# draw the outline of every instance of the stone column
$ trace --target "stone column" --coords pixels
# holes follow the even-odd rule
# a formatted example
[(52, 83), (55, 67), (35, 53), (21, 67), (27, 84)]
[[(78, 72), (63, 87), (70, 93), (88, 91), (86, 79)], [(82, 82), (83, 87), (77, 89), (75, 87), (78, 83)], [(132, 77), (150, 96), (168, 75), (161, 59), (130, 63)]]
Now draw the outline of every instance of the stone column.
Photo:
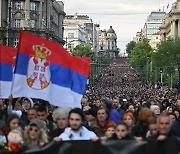
[(178, 27), (177, 30), (178, 28), (177, 36), (180, 37), (180, 20), (178, 18)]
[[(38, 28), (42, 28), (42, 23), (43, 25), (42, 21), (43, 23), (42, 16), (42, 10), (43, 12), (42, 5), (42, 1), (40, 1), (38, 9), (39, 18), (38, 21)], [(45, 22), (45, 21), (44, 20), (44, 22)]]
[(24, 6), (25, 14), (24, 27), (29, 27), (30, 15), (30, 10), (29, 12), (30, 8), (30, 0), (26, 0), (25, 3), (25, 8)]

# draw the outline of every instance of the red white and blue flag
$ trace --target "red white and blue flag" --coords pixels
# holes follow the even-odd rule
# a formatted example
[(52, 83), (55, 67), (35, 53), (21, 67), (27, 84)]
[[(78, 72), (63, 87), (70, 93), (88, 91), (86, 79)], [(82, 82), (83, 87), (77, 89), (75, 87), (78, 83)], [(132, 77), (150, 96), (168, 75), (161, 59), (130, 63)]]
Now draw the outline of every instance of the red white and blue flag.
[(81, 107), (80, 103), (87, 81), (88, 75), (89, 77), (90, 63), (89, 58), (74, 57), (67, 52), (62, 46), (58, 44), (37, 36), (25, 32), (21, 32), (20, 35), (16, 65), (14, 73), (13, 89), (12, 92), (13, 97), (27, 97), (38, 98), (49, 101), (51, 104), (62, 107)]
[(4, 98), (4, 99), (8, 98), (11, 93), (12, 82), (13, 74), (13, 70), (15, 63), (16, 56), (17, 50), (16, 48), (0, 45), (0, 98)]

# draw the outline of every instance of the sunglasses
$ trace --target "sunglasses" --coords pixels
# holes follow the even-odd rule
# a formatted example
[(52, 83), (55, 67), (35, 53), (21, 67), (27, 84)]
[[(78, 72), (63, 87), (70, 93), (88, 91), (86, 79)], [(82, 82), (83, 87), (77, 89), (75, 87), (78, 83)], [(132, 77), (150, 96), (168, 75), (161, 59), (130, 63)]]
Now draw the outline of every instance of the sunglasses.
[(33, 128), (31, 126), (29, 130), (32, 131), (37, 132), (40, 131), (36, 128)]

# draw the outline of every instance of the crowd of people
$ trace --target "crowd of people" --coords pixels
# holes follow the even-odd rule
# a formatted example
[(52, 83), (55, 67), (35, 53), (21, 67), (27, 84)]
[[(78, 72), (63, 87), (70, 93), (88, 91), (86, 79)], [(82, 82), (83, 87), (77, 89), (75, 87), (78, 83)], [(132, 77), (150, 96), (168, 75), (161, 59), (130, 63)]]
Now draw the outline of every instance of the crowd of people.
[(144, 83), (134, 69), (130, 67), (126, 58), (121, 58), (113, 61), (113, 63), (101, 72), (94, 83), (87, 86), (85, 93), (81, 101), (82, 108), (65, 108), (52, 106), (48, 102), (41, 100), (29, 98), (12, 98), (10, 95), (9, 99), (0, 99), (0, 134), (1, 150), (10, 151), (19, 151), (32, 148), (45, 146), (50, 141), (54, 141), (58, 142), (70, 140), (91, 140), (95, 142), (99, 140), (103, 142), (107, 142), (111, 140), (133, 140), (138, 142), (145, 141), (163, 141), (170, 137), (175, 143), (173, 148), (180, 150), (180, 144), (178, 140), (180, 137), (180, 99), (177, 92), (177, 89), (171, 89), (165, 86), (155, 85), (148, 83)]

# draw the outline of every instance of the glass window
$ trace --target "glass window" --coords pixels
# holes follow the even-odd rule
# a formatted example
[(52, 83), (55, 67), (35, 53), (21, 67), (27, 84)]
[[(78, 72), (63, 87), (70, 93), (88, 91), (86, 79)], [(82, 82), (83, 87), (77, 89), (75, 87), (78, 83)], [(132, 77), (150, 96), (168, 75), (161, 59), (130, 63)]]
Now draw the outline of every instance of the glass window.
[(30, 28), (35, 28), (36, 21), (34, 20), (30, 20), (29, 23)]
[(20, 1), (17, 1), (13, 4), (15, 5), (15, 9), (24, 9), (24, 2)]
[(36, 2), (30, 2), (30, 10), (33, 11), (37, 11), (38, 10), (38, 6)]
[(18, 43), (19, 41), (16, 37), (14, 40), (13, 46), (16, 47), (18, 46)]
[(19, 19), (15, 19), (14, 26), (15, 27), (19, 28), (20, 26), (21, 28), (21, 20)]
[(68, 33), (68, 38), (74, 38), (74, 33)]

